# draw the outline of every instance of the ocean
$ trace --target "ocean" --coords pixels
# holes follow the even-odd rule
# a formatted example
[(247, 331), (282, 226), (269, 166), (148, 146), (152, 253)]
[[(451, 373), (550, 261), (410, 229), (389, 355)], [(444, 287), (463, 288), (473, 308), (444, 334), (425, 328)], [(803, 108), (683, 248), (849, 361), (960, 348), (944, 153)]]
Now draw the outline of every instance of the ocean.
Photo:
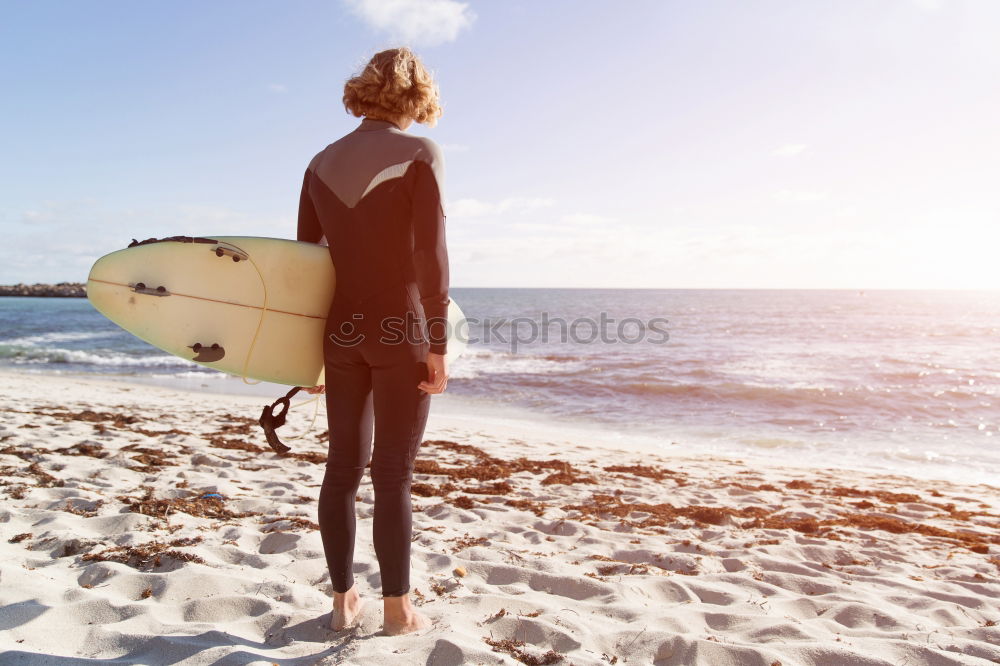
[[(622, 442), (632, 437), (673, 452), (704, 453), (790, 465), (849, 468), (1000, 486), (1000, 291), (968, 291), (504, 289), (454, 288), (451, 293), (470, 320), (468, 351), (452, 364), (446, 397), (448, 410), (497, 415), (574, 431), (614, 433)], [(0, 301), (0, 367), (17, 371), (92, 375), (222, 393), (253, 393), (269, 403), (289, 388), (271, 383), (248, 385), (241, 380), (167, 354), (125, 332), (93, 309), (85, 299), (2, 297)]]

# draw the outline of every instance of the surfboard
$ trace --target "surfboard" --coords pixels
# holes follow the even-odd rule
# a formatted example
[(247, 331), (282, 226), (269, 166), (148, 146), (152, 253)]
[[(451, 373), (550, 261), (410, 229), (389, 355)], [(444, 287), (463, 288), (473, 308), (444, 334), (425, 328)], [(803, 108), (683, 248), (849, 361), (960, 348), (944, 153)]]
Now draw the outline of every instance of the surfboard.
[[(168, 353), (229, 374), (281, 384), (309, 387), (324, 383), (323, 332), (335, 289), (335, 270), (327, 246), (277, 238), (242, 236), (175, 237), (133, 243), (128, 247), (97, 259), (88, 276), (86, 291), (89, 302), (107, 318), (139, 338)], [(468, 333), (461, 308), (452, 300), (448, 313), (449, 324), (448, 361), (456, 359), (464, 349)]]

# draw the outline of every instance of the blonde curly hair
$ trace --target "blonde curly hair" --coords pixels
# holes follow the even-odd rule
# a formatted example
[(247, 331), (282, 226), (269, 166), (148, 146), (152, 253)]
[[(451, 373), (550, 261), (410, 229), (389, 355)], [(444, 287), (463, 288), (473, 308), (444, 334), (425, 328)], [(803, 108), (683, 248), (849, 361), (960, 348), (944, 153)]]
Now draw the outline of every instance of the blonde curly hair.
[(343, 102), (346, 110), (357, 117), (366, 116), (373, 119), (392, 120), (403, 117), (412, 117), (414, 121), (432, 128), (443, 112), (440, 103), (438, 86), (419, 58), (407, 46), (380, 51), (373, 56), (361, 72), (348, 80), (344, 88)]

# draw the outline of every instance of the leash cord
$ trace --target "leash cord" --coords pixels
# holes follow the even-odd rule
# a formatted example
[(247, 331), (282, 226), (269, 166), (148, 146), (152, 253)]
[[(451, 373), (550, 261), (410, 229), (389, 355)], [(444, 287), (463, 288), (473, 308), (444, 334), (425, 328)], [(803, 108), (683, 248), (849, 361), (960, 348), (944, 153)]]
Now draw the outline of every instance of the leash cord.
[[(246, 256), (257, 272), (264, 292), (264, 301), (256, 330), (254, 334), (246, 355), (241, 376), (244, 383), (250, 385), (262, 384), (262, 380), (251, 382), (247, 380), (247, 370), (252, 352), (258, 338), (265, 314), (268, 308), (268, 294), (266, 282), (260, 269), (249, 253), (232, 243), (226, 242), (223, 243), (238, 250)], [(299, 403), (295, 405), (289, 405), (290, 410), (312, 402), (316, 403), (312, 419), (307, 429), (300, 435), (293, 437), (287, 437), (288, 440), (295, 440), (305, 436), (314, 426), (319, 412), (319, 396)]]

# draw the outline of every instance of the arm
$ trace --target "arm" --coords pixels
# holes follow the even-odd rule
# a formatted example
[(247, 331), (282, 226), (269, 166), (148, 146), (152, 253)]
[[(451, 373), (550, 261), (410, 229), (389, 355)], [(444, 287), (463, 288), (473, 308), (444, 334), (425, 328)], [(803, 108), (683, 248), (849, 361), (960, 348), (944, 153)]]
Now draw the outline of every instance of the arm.
[(306, 242), (317, 243), (321, 240), (323, 233), (313, 202), (308, 191), (309, 182), (312, 176), (311, 170), (307, 168), (304, 176), (299, 205), (297, 235), (297, 240)]
[(445, 232), (445, 217), (438, 179), (443, 173), (442, 163), (438, 162), (434, 167), (422, 160), (416, 160), (413, 165), (415, 175), (412, 201), (412, 225), (414, 237), (414, 265), (421, 303), (424, 309), (430, 341), (430, 352), (444, 355), (447, 350), (447, 312), (450, 301), (448, 294), (449, 284), (449, 271)]

